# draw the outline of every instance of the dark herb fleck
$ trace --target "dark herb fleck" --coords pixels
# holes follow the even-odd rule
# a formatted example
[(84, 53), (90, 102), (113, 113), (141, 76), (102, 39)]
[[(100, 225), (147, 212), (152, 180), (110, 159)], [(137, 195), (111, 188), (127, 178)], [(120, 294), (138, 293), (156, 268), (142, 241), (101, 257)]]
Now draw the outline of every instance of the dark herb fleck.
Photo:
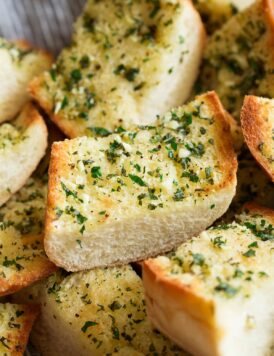
[(85, 322), (85, 323), (81, 329), (83, 333), (84, 332), (85, 333), (89, 327), (98, 325), (98, 323), (93, 321), (89, 321)]
[(129, 174), (129, 177), (132, 181), (140, 186), (145, 187), (143, 186), (147, 186), (147, 185), (143, 180), (143, 179), (136, 175)]

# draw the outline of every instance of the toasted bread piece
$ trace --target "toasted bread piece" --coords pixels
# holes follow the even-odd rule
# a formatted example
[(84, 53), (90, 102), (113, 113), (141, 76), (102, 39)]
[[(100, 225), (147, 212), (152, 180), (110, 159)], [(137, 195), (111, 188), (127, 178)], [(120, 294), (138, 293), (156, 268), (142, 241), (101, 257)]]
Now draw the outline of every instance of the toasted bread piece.
[(241, 113), (241, 120), (242, 128), (245, 140), (252, 154), (256, 160), (269, 176), (274, 183), (274, 100), (252, 96), (247, 96), (244, 101), (244, 104)]
[(50, 67), (52, 63), (52, 59), (50, 55), (43, 51), (34, 49), (30, 44), (24, 41), (9, 42), (2, 38), (0, 38), (0, 61), (1, 65), (0, 78), (0, 122), (11, 120), (20, 112), (24, 105), (29, 99), (27, 88), (29, 83), (34, 77)]
[(31, 104), (27, 104), (19, 116), (13, 121), (9, 123), (5, 123), (0, 126), (0, 206), (4, 204), (12, 195), (22, 187), (35, 169), (44, 155), (47, 147), (47, 128), (42, 118), (36, 109)]
[(222, 222), (226, 223), (234, 221), (235, 215), (241, 213), (243, 205), (251, 200), (258, 204), (269, 208), (274, 209), (274, 186), (271, 180), (259, 166), (251, 154), (247, 146), (244, 144), (241, 151), (238, 156), (237, 186), (236, 193), (228, 210), (215, 224)]
[(241, 128), (241, 127), (237, 120), (232, 117), (226, 110), (226, 115), (227, 121), (230, 127), (231, 134), (233, 142), (234, 148), (237, 154), (239, 154), (242, 150), (244, 142), (243, 134)]
[[(103, 269), (95, 269), (90, 271), (72, 274), (66, 277), (59, 273), (52, 275), (43, 286), (40, 285), (39, 294), (36, 286), (27, 288), (34, 304), (38, 300), (41, 304), (41, 315), (33, 329), (31, 340), (43, 356), (55, 356), (65, 355), (72, 356), (131, 355), (152, 355), (168, 355), (172, 356), (186, 355), (182, 350), (161, 334), (153, 330), (147, 318), (142, 281), (130, 266), (122, 266)], [(22, 292), (26, 294), (27, 290)]]
[(228, 19), (234, 15), (239, 11), (241, 11), (253, 3), (256, 0), (194, 0), (194, 4), (198, 10), (201, 15), (206, 27), (208, 33), (213, 33), (217, 29), (221, 27)]
[(205, 32), (199, 15), (189, 0), (158, 1), (134, 0), (129, 2), (122, 0), (112, 2), (107, 0), (101, 1), (89, 0), (83, 14), (76, 23), (72, 45), (63, 51), (52, 69), (32, 82), (29, 89), (32, 95), (67, 136), (71, 138), (84, 135), (104, 135), (118, 127), (122, 126), (127, 129), (133, 124), (148, 124), (155, 120), (157, 114), (163, 114), (172, 107), (183, 103), (189, 96), (197, 76), (205, 40)]
[(6, 303), (4, 304), (0, 304), (0, 318), (1, 322), (0, 333), (0, 354), (4, 356), (23, 356), (25, 351), (31, 329), (34, 322), (38, 314), (39, 309), (33, 305), (12, 304)]
[(57, 269), (47, 258), (43, 250), (42, 240), (45, 210), (46, 188), (46, 184), (38, 179), (30, 178), (24, 187), (10, 199), (8, 203), (0, 208), (0, 215), (1, 219), (0, 226), (0, 296), (6, 295), (14, 292), (52, 274)]
[(194, 355), (205, 356), (224, 356), (239, 355), (244, 356), (273, 355), (271, 348), (274, 343), (273, 335), (274, 325), (274, 311), (273, 307), (274, 287), (274, 256), (273, 252), (274, 230), (274, 211), (251, 203), (235, 222), (215, 227), (204, 232), (197, 237), (180, 246), (176, 252), (168, 257), (163, 256), (143, 262), (143, 279), (146, 296), (148, 315), (155, 326), (179, 345)]
[(245, 95), (249, 94), (266, 97), (274, 97), (274, 4), (272, 0), (258, 0), (252, 5), (232, 18), (219, 30), (215, 32), (208, 42), (204, 57), (204, 61), (202, 67), (202, 71), (197, 84), (197, 90), (202, 92), (214, 88), (219, 96), (224, 106), (235, 118), (239, 119), (241, 109)]
[(69, 271), (74, 271), (135, 261), (173, 249), (186, 239), (200, 232), (210, 225), (226, 211), (235, 193), (237, 163), (225, 111), (214, 91), (198, 97), (189, 104), (171, 111), (157, 121), (156, 126), (142, 126), (131, 132), (123, 132), (103, 138), (90, 138), (84, 137), (53, 144), (49, 175), (49, 190), (46, 221), (45, 244), (46, 253), (53, 262)]

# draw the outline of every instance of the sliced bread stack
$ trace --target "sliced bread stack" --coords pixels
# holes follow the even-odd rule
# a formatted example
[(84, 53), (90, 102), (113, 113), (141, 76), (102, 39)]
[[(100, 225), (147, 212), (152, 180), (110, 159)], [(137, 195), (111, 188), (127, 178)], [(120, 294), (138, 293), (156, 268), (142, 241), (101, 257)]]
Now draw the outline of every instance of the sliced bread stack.
[[(32, 323), (39, 303), (41, 312), (33, 328), (32, 341), (43, 356), (169, 355), (220, 356), (272, 356), (274, 317), (272, 305), (274, 272), (273, 267), (274, 211), (254, 204), (247, 205), (240, 215), (235, 215), (246, 199), (261, 199), (264, 204), (272, 206), (273, 184), (264, 172), (273, 179), (273, 101), (260, 96), (273, 96), (273, 59), (274, 3), (269, 0), (235, 2), (221, 1), (196, 2), (202, 14), (209, 10), (209, 26), (230, 19), (210, 37), (204, 55), (205, 31), (198, 13), (190, 0), (140, 0), (126, 1), (88, 0), (83, 13), (76, 23), (71, 46), (63, 50), (50, 70), (48, 57), (38, 51), (3, 42), (0, 52), (15, 79), (21, 73), (27, 82), (17, 88), (23, 94), (2, 121), (10, 121), (0, 126), (0, 256), (0, 294), (14, 303), (11, 308), (16, 309), (18, 303), (25, 303), (27, 325)], [(47, 148), (47, 127), (34, 105), (27, 102), (27, 84), (36, 73), (35, 61), (38, 57), (41, 68), (49, 69), (31, 81), (29, 91), (36, 102), (70, 139), (65, 140), (53, 129), (48, 188), (46, 176), (48, 157), (37, 167)], [(15, 339), (11, 345), (4, 329), (0, 337), (1, 346), (16, 347), (22, 356), (29, 330), (22, 325), (25, 319), (7, 326), (22, 329), (22, 344)], [(189, 100), (203, 54), (204, 60), (198, 82), (203, 93)], [(11, 313), (9, 304), (1, 304), (7, 321)], [(143, 265), (144, 292), (141, 279), (136, 273)], [(241, 168), (238, 185), (236, 148)], [(235, 4), (241, 12), (233, 16)]]

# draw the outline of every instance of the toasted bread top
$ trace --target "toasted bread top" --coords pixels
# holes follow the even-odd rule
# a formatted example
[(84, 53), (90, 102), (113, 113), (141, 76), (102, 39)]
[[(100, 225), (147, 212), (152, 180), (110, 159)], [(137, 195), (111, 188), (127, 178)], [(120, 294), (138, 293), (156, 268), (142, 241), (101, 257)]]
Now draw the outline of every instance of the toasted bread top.
[(241, 113), (241, 121), (243, 133), (247, 144), (252, 154), (270, 177), (274, 183), (274, 100), (252, 96), (247, 96), (244, 101), (244, 104)]
[[(127, 217), (138, 216), (149, 213), (172, 211), (188, 206), (196, 205), (196, 200), (205, 199), (213, 192), (235, 185), (237, 164), (230, 135), (230, 129), (227, 123), (224, 111), (215, 93), (211, 92), (198, 97), (186, 106), (172, 110), (163, 117), (158, 119), (156, 126), (143, 126), (131, 132), (124, 131), (104, 138), (80, 138), (53, 144), (50, 172), (45, 244), (49, 236), (54, 235), (55, 229), (64, 229), (75, 235), (75, 247), (82, 234), (86, 236), (95, 229), (105, 224), (114, 223)], [(210, 210), (215, 206), (209, 206)]]
[(0, 318), (1, 322), (0, 333), (0, 351), (1, 355), (6, 356), (23, 356), (25, 351), (32, 325), (38, 314), (38, 308), (33, 305), (24, 305), (10, 304), (0, 304)]
[(20, 111), (29, 98), (27, 90), (27, 87), (29, 83), (34, 77), (50, 67), (52, 61), (52, 57), (48, 53), (34, 48), (27, 42), (23, 40), (22, 41), (10, 42), (0, 37), (0, 61), (1, 65), (0, 82), (1, 82), (0, 89), (0, 122), (7, 121), (13, 119)]
[[(190, 314), (198, 318), (206, 316), (208, 323), (213, 322), (214, 314), (213, 301), (224, 302), (233, 298), (244, 299), (251, 296), (274, 275), (274, 257), (273, 253), (274, 227), (274, 211), (254, 204), (248, 204), (242, 214), (237, 217), (237, 221), (230, 224), (225, 224), (213, 227), (179, 247), (171, 256), (162, 256), (144, 262), (145, 271), (155, 277), (158, 282), (164, 283), (171, 288), (171, 293), (175, 296), (177, 301), (184, 295)], [(200, 305), (203, 310), (192, 308), (199, 299), (203, 301)]]
[(204, 61), (200, 78), (197, 88), (202, 91), (214, 88), (218, 94), (226, 109), (234, 116), (239, 119), (240, 109), (243, 103), (244, 95), (249, 94), (270, 97), (274, 97), (274, 51), (273, 47), (274, 39), (274, 9), (273, 1), (269, 0), (260, 0), (255, 3), (229, 20), (221, 29), (215, 32), (208, 42), (204, 57)]
[[(52, 69), (31, 84), (30, 89), (33, 96), (70, 139), (82, 135), (93, 135), (97, 127), (112, 130), (120, 126), (128, 129), (134, 123), (148, 123), (147, 120), (153, 120), (157, 114), (164, 113), (168, 108), (181, 103), (188, 98), (190, 88), (183, 92), (188, 85), (187, 81), (179, 91), (176, 82), (180, 86), (178, 73), (191, 56), (194, 67), (199, 63), (205, 35), (200, 17), (189, 0), (131, 1), (99, 1), (89, 0), (82, 15), (76, 23), (72, 46), (63, 51)], [(189, 73), (195, 72), (194, 78), (197, 71), (191, 67)], [(192, 38), (195, 31), (197, 38)], [(195, 55), (191, 49), (195, 47)], [(188, 81), (194, 80), (189, 77)]]
[[(182, 350), (157, 331), (153, 330), (147, 318), (142, 281), (129, 265), (128, 266), (91, 270), (87, 272), (74, 273), (67, 277), (52, 276), (47, 283), (46, 289), (42, 298), (43, 305), (42, 318), (49, 319), (55, 317), (54, 327), (58, 326), (73, 337), (85, 352), (97, 356), (115, 353), (123, 355), (123, 351), (128, 350), (128, 356), (140, 351), (140, 355), (184, 355)], [(77, 352), (82, 353), (80, 347)]]
[(0, 295), (4, 295), (9, 294), (53, 273), (57, 268), (47, 259), (43, 250), (42, 240), (43, 232), (45, 210), (46, 188), (46, 183), (36, 178), (30, 178), (24, 187), (11, 198), (4, 206), (0, 208), (0, 218), (1, 216), (0, 228)]

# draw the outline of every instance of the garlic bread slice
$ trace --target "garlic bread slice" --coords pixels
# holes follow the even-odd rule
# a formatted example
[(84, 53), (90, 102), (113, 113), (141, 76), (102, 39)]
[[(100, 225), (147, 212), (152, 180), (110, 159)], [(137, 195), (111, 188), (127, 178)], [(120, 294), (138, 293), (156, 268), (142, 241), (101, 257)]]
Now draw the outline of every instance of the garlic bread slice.
[(274, 211), (252, 204), (247, 206), (245, 210), (234, 222), (213, 227), (182, 245), (172, 254), (167, 257), (163, 256), (145, 261), (143, 267), (143, 280), (145, 288), (148, 315), (156, 328), (168, 336), (179, 345), (194, 355), (205, 356), (224, 356), (239, 355), (244, 356), (273, 355), (273, 349), (274, 311), (272, 302), (274, 297)]
[(62, 355), (73, 356), (129, 355), (152, 356), (156, 355), (177, 356), (186, 355), (183, 351), (163, 335), (153, 329), (147, 318), (142, 282), (139, 276), (134, 272), (130, 266), (123, 266), (103, 269), (96, 269), (85, 272), (71, 274), (65, 278), (59, 274), (50, 277), (45, 285), (40, 291), (41, 315), (34, 327), (31, 340), (43, 356), (58, 356)]
[(10, 294), (39, 280), (48, 276), (54, 272), (56, 268), (47, 258), (43, 249), (43, 232), (45, 209), (46, 191), (47, 193), (46, 183), (37, 178), (30, 178), (24, 187), (11, 198), (5, 205), (0, 208), (0, 296)]
[(244, 104), (241, 113), (241, 124), (245, 140), (252, 154), (256, 160), (269, 176), (274, 183), (274, 100), (252, 96), (247, 96), (244, 101)]
[(122, 126), (127, 129), (133, 124), (148, 124), (155, 120), (157, 114), (163, 114), (172, 107), (183, 103), (189, 96), (197, 76), (205, 40), (205, 32), (199, 15), (189, 0), (162, 0), (104, 1), (88, 0), (83, 14), (76, 23), (72, 45), (63, 51), (52, 69), (32, 82), (30, 89), (32, 95), (67, 136), (71, 138), (86, 135), (104, 135), (118, 127)]
[(52, 59), (50, 55), (43, 51), (32, 48), (30, 44), (25, 41), (10, 42), (0, 37), (0, 61), (1, 65), (0, 78), (0, 122), (11, 120), (18, 114), (29, 99), (27, 88), (29, 83), (34, 77), (50, 67), (52, 63)]
[(0, 354), (4, 356), (23, 356), (26, 348), (30, 332), (33, 324), (38, 314), (38, 308), (33, 305), (12, 304), (6, 303), (4, 304), (0, 304), (0, 318), (1, 322), (0, 331)]
[(35, 169), (44, 155), (47, 147), (47, 141), (48, 131), (43, 119), (33, 105), (28, 103), (20, 114), (14, 121), (0, 125), (0, 206), (4, 204), (12, 195), (22, 187)]
[(135, 261), (173, 249), (186, 239), (200, 232), (210, 225), (226, 211), (235, 193), (237, 163), (225, 111), (215, 93), (211, 92), (200, 96), (187, 105), (172, 110), (158, 120), (155, 126), (141, 126), (132, 131), (124, 131), (101, 138), (91, 138), (83, 137), (53, 144), (49, 173), (49, 188), (44, 246), (47, 254), (53, 262), (69, 271), (74, 271)]
[(241, 11), (253, 3), (256, 0), (194, 0), (194, 4), (197, 9), (201, 15), (206, 27), (207, 31), (209, 34), (213, 33), (216, 29), (220, 28), (228, 19), (240, 11)]
[(224, 106), (235, 118), (239, 119), (244, 96), (248, 94), (266, 97), (274, 97), (274, 4), (272, 0), (258, 0), (252, 5), (232, 18), (219, 30), (214, 33), (208, 41), (201, 72), (197, 86), (198, 91), (204, 92), (206, 90), (216, 90)]

